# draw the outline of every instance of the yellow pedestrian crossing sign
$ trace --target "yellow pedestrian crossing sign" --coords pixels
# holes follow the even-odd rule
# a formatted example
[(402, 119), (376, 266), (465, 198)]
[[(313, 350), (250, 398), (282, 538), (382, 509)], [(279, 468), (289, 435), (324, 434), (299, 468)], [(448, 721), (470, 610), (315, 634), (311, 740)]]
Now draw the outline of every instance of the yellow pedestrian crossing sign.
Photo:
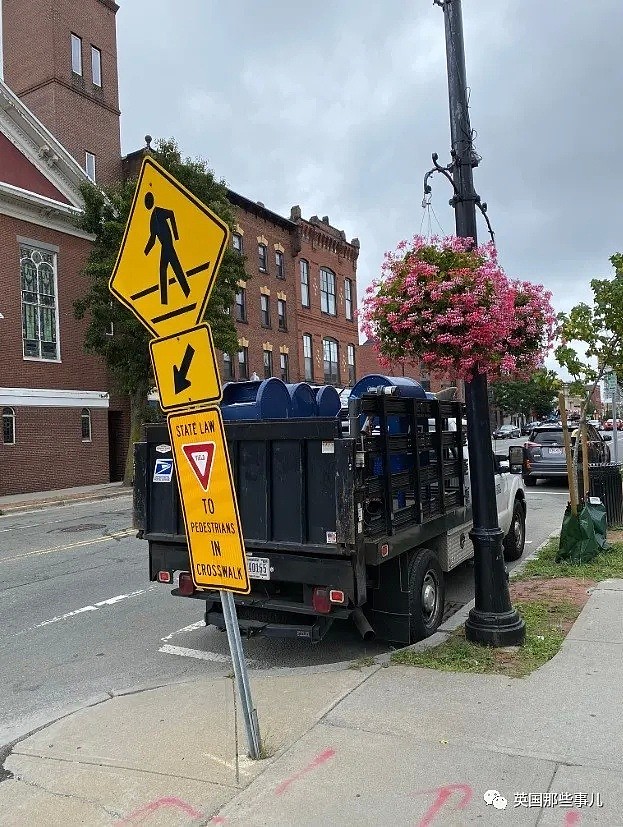
[(120, 251), (109, 284), (111, 292), (158, 338), (174, 334), (201, 322), (229, 237), (229, 229), (224, 222), (149, 156), (143, 162), (134, 198)]

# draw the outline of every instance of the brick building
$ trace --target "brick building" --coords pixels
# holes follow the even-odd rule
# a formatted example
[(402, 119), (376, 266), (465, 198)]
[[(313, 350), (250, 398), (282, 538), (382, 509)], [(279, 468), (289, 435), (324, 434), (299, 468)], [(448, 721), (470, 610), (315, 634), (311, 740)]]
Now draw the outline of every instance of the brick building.
[(73, 304), (86, 290), (82, 272), (93, 239), (76, 227), (76, 218), (83, 205), (80, 189), (88, 174), (100, 181), (117, 177), (121, 166), (115, 40), (115, 4), (107, 0), (84, 0), (79, 4), (65, 0), (0, 0), (0, 70), (0, 184), (0, 412), (2, 416), (2, 439), (0, 443), (0, 494), (100, 483), (118, 477), (128, 435), (122, 407), (110, 403), (108, 378), (102, 360), (84, 353), (84, 325), (74, 319)]

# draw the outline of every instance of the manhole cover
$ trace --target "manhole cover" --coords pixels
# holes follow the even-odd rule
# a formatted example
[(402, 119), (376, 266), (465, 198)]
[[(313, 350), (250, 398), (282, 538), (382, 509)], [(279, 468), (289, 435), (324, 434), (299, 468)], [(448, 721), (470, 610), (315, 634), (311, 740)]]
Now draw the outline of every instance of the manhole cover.
[(59, 529), (60, 532), (69, 533), (75, 533), (96, 530), (102, 529), (106, 528), (105, 524), (100, 524), (86, 523), (77, 525), (64, 527)]

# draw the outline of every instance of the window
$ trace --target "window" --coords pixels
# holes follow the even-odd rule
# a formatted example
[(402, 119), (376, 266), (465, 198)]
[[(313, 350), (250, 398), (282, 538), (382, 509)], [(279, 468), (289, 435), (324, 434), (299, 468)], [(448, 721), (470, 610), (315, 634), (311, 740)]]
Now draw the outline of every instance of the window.
[(23, 349), (24, 357), (48, 360), (56, 360), (60, 358), (57, 338), (56, 253), (46, 249), (41, 249), (25, 244), (20, 244), (20, 260), (22, 303)]
[(232, 238), (233, 248), (237, 251), (242, 254), (243, 248), (243, 239), (241, 234), (237, 233), (233, 233)]
[(339, 364), (338, 360), (339, 352), (339, 346), (337, 341), (333, 339), (328, 338), (323, 340), (324, 376), (325, 382), (331, 384), (339, 384)]
[(242, 347), (238, 353), (239, 373), (239, 377), (246, 380), (249, 378), (248, 367), (248, 347)]
[(91, 45), (91, 58), (92, 80), (93, 85), (102, 88), (101, 60), (101, 51), (97, 48)]
[(261, 295), (260, 299), (261, 307), (261, 323), (263, 327), (269, 328), (271, 327), (270, 312), (269, 297), (265, 295)]
[(304, 334), (303, 337), (304, 375), (304, 381), (313, 381), (314, 376), (313, 363), (312, 336), (308, 334)]
[(264, 272), (267, 272), (267, 246), (259, 242), (258, 247), (258, 259), (259, 269)]
[(264, 350), (263, 353), (264, 378), (268, 378), (272, 377), (273, 373), (273, 362), (272, 351), (268, 350)]
[(242, 322), (246, 322), (247, 319), (246, 314), (246, 290), (243, 288), (239, 288), (235, 297), (235, 320)]
[(72, 72), (78, 75), (82, 75), (82, 39), (73, 33), (71, 35), (71, 58)]
[(91, 442), (91, 414), (88, 408), (83, 408), (81, 414), (81, 426), (82, 442)]
[(278, 329), (281, 331), (287, 331), (286, 301), (279, 298), (277, 302), (278, 314)]
[(224, 378), (227, 380), (231, 380), (235, 378), (235, 370), (234, 363), (232, 359), (230, 354), (224, 352), (223, 357)]
[(276, 271), (276, 277), (280, 279), (285, 279), (285, 273), (284, 254), (280, 251), (275, 251)]
[(8, 407), (4, 407), (2, 411), (3, 440), (3, 444), (7, 445), (11, 445), (15, 444), (15, 413), (13, 408)]
[(353, 344), (349, 344), (347, 347), (348, 377), (348, 382), (351, 386), (355, 384), (356, 380), (355, 357), (355, 347)]
[(347, 320), (353, 320), (353, 300), (352, 279), (345, 279), (345, 314)]
[(336, 282), (335, 275), (331, 270), (324, 268), (320, 268), (320, 277), (321, 283), (320, 287), (321, 301), (321, 311), (331, 315), (336, 315)]
[(89, 178), (94, 182), (96, 173), (96, 156), (92, 153), (87, 151), (85, 154), (85, 170)]
[(309, 277), (309, 263), (305, 260), (301, 260), (300, 263), (301, 298), (301, 303), (303, 307), (310, 307)]
[(289, 382), (289, 355), (284, 353), (280, 354), (280, 366), (281, 380), (285, 382)]

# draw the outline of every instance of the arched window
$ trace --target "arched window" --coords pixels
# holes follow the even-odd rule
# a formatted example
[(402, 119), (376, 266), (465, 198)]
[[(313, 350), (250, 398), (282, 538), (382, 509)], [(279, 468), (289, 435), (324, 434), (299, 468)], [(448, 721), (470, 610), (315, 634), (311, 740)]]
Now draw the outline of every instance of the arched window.
[(91, 433), (91, 414), (89, 409), (83, 407), (81, 414), (81, 424), (82, 442), (91, 442), (92, 438)]
[(3, 444), (7, 445), (11, 445), (15, 444), (15, 413), (13, 408), (8, 407), (4, 407), (2, 411), (3, 440)]

